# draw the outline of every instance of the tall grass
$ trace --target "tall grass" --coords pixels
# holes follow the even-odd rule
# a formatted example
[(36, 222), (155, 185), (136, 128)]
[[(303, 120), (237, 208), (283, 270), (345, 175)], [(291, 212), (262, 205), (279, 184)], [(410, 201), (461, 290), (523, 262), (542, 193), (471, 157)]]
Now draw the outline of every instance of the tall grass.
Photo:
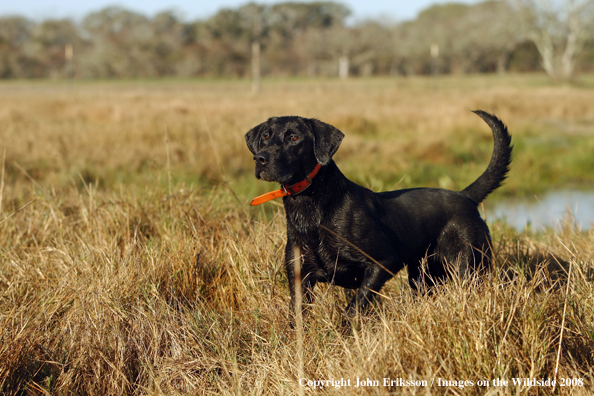
[(199, 183), (203, 186), (226, 182), (240, 195), (250, 196), (269, 187), (262, 183), (253, 183), (250, 159), (241, 135), (273, 115), (299, 115), (318, 118), (336, 126), (347, 135), (335, 158), (347, 176), (357, 182), (377, 190), (403, 186), (429, 185), (455, 189), (465, 187), (485, 169), (492, 149), (492, 137), (487, 126), (468, 110), (481, 109), (495, 113), (509, 125), (516, 145), (514, 168), (507, 185), (498, 194), (532, 193), (556, 186), (591, 184), (594, 142), (591, 131), (594, 126), (594, 90), (579, 87), (547, 86), (540, 77), (490, 77), (427, 79), (377, 79), (343, 82), (327, 80), (284, 81), (264, 83), (262, 95), (252, 97), (248, 82), (202, 82), (190, 81), (146, 82), (28, 83), (6, 82), (0, 85), (0, 141), (6, 149), (7, 180), (41, 181), (56, 187), (80, 183), (79, 172), (86, 182), (99, 182), (99, 188), (140, 187), (168, 182), (164, 130), (168, 130), (170, 163), (174, 182)]
[[(331, 286), (318, 287), (315, 301), (303, 319), (303, 381), (299, 379), (298, 335), (290, 326), (288, 286), (283, 267), (284, 243), (284, 214), (277, 204), (251, 210), (244, 204), (252, 194), (269, 187), (251, 179), (251, 163), (242, 133), (273, 114), (301, 114), (332, 122), (347, 133), (339, 164), (350, 177), (372, 186), (389, 188), (390, 179), (377, 176), (389, 168), (414, 175), (413, 165), (431, 163), (425, 169), (439, 167), (429, 159), (457, 150), (451, 136), (465, 144), (464, 128), (474, 131), (467, 141), (484, 141), (486, 162), (491, 139), (484, 125), (464, 109), (479, 108), (494, 111), (509, 123), (515, 138), (548, 116), (544, 108), (561, 97), (577, 101), (588, 99), (589, 91), (578, 88), (521, 85), (507, 80), (446, 80), (435, 88), (431, 81), (367, 80), (340, 84), (329, 81), (276, 82), (263, 85), (264, 96), (249, 97), (249, 85), (240, 82), (90, 83), (68, 86), (51, 83), (10, 83), (0, 87), (7, 94), (0, 96), (1, 150), (6, 150), (0, 217), (0, 393), (6, 394), (295, 394), (299, 393), (362, 394), (593, 394), (594, 341), (593, 232), (583, 233), (569, 226), (560, 233), (529, 237), (494, 225), (495, 268), (487, 283), (471, 288), (467, 280), (455, 279), (429, 298), (413, 298), (407, 286), (404, 272), (388, 283), (371, 313), (345, 330), (341, 313), (351, 293)], [(594, 111), (576, 105), (556, 119), (569, 135), (576, 126), (590, 125)], [(512, 378), (554, 378), (583, 379), (583, 385), (531, 387), (513, 385)], [(462, 186), (480, 173), (469, 162), (450, 177)], [(350, 379), (352, 386), (314, 388), (306, 381)], [(428, 386), (383, 386), (383, 378), (426, 381)], [(514, 166), (521, 162), (522, 151), (516, 153), (511, 182), (502, 189), (516, 189), (523, 179)], [(380, 385), (354, 388), (357, 379), (379, 380)], [(515, 97), (524, 110), (517, 112), (504, 103)], [(496, 378), (509, 380), (507, 386), (494, 386)], [(445, 381), (474, 381), (462, 387)], [(434, 153), (422, 158), (423, 147)], [(534, 106), (522, 104), (532, 97)]]

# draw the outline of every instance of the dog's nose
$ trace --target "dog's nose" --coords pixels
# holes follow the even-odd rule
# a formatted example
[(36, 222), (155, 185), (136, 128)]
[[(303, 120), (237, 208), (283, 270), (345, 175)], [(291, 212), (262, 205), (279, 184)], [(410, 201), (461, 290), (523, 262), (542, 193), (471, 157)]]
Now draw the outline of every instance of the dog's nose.
[(260, 152), (253, 156), (255, 161), (262, 165), (266, 165), (269, 162), (270, 156), (268, 153), (264, 152)]

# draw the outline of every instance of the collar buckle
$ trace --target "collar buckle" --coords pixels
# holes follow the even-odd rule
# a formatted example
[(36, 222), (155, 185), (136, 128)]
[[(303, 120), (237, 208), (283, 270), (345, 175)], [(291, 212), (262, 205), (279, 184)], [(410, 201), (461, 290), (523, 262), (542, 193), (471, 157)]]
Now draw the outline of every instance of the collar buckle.
[(282, 188), (287, 195), (292, 195), (297, 194), (292, 190), (291, 186), (283, 184), (282, 187)]

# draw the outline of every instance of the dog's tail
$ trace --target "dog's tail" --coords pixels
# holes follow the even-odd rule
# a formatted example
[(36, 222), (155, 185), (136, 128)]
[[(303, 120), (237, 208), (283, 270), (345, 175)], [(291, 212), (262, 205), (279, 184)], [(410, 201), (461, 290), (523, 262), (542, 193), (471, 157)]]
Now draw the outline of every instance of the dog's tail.
[(511, 144), (511, 136), (508, 131), (506, 126), (495, 116), (480, 110), (474, 112), (484, 120), (489, 125), (492, 130), (494, 138), (494, 148), (491, 160), (485, 172), (476, 180), (461, 192), (478, 204), (484, 200), (490, 193), (499, 187), (506, 178), (509, 171), (513, 146)]

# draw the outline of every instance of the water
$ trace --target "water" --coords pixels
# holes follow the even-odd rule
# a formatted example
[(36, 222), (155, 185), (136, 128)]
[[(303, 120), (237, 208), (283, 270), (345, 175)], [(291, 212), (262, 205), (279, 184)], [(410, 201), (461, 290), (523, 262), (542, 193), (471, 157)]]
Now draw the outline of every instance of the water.
[(528, 225), (532, 231), (540, 231), (551, 227), (558, 230), (570, 220), (575, 222), (578, 228), (582, 230), (587, 230), (594, 226), (594, 191), (581, 191), (566, 190), (550, 192), (535, 197), (498, 200), (485, 207), (488, 222), (496, 219), (503, 220), (517, 231), (525, 231)]

